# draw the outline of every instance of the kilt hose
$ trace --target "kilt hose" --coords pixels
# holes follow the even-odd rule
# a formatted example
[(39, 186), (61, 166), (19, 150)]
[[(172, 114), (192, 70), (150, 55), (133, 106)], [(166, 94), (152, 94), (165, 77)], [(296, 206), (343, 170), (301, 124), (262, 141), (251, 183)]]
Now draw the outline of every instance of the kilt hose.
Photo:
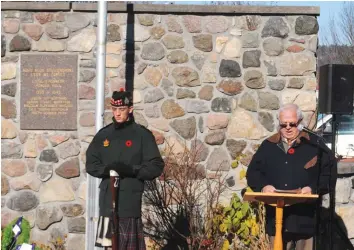
[[(118, 223), (119, 227), (118, 234), (118, 250), (144, 250), (146, 249), (143, 230), (143, 224), (141, 218), (118, 218)], [(110, 247), (113, 245), (111, 240), (112, 236), (113, 222), (111, 218), (107, 217), (100, 216), (98, 223), (97, 233), (95, 246), (100, 247)]]

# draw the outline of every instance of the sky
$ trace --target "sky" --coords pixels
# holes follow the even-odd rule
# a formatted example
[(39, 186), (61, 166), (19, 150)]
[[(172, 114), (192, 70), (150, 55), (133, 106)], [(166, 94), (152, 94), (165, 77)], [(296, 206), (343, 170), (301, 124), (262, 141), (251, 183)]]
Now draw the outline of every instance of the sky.
[[(342, 1), (264, 1), (264, 4), (269, 4), (269, 2), (275, 2), (275, 5), (282, 6), (319, 6), (320, 8), (320, 16), (318, 16), (319, 28), (320, 26), (319, 36), (320, 44), (322, 44), (323, 38), (324, 37), (329, 35), (327, 28), (332, 16), (336, 17), (340, 16), (341, 9), (344, 2)], [(175, 1), (176, 3), (181, 4), (202, 4), (206, 2), (204, 1)], [(260, 2), (258, 1), (259, 2), (255, 2), (255, 5)]]

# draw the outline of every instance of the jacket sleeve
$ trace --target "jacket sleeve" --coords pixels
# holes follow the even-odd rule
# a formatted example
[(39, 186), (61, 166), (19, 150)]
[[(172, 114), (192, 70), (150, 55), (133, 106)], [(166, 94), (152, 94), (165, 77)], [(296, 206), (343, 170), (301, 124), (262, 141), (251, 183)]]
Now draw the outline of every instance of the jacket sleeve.
[(247, 181), (248, 186), (254, 191), (256, 192), (260, 192), (263, 188), (265, 186), (269, 184), (269, 183), (266, 178), (266, 174), (265, 174), (267, 166), (266, 164), (265, 143), (263, 142), (254, 155), (248, 167), (246, 175)]
[(95, 177), (100, 178), (104, 178), (109, 177), (109, 171), (108, 167), (103, 164), (101, 159), (102, 159), (98, 149), (97, 148), (97, 140), (95, 136), (94, 138), (90, 144), (86, 152), (86, 172), (92, 176)]
[(317, 193), (322, 195), (328, 193), (329, 193), (330, 189), (334, 190), (335, 188), (337, 177), (337, 162), (335, 157), (329, 148), (322, 141), (321, 144), (321, 148), (323, 149), (322, 154), (320, 167), (316, 175), (317, 175), (315, 179), (311, 184), (310, 186), (312, 190), (313, 193)]
[(161, 175), (165, 164), (160, 154), (159, 150), (155, 141), (155, 138), (150, 131), (144, 135), (142, 141), (142, 163), (139, 165), (133, 165), (133, 169), (136, 178), (143, 180), (147, 180), (149, 181), (154, 179)]

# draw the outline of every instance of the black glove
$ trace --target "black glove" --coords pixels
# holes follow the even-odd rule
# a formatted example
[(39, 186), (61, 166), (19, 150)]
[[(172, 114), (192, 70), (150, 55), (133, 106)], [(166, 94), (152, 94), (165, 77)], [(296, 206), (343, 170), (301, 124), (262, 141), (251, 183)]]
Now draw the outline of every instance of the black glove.
[(118, 173), (120, 177), (135, 177), (136, 175), (136, 174), (133, 167), (130, 165), (120, 162), (115, 162), (113, 163), (108, 165), (107, 167), (109, 170), (113, 170), (117, 172)]

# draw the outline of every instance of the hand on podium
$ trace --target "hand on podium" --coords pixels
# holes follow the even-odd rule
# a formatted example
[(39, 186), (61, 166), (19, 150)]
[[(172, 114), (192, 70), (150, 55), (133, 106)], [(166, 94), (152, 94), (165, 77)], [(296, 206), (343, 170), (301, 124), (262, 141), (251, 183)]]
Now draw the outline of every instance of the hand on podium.
[(307, 186), (301, 189), (301, 194), (311, 194), (312, 193), (312, 189), (309, 187)]
[(263, 187), (262, 192), (265, 193), (274, 193), (276, 189), (275, 188), (275, 187), (271, 185), (266, 185), (268, 186)]

